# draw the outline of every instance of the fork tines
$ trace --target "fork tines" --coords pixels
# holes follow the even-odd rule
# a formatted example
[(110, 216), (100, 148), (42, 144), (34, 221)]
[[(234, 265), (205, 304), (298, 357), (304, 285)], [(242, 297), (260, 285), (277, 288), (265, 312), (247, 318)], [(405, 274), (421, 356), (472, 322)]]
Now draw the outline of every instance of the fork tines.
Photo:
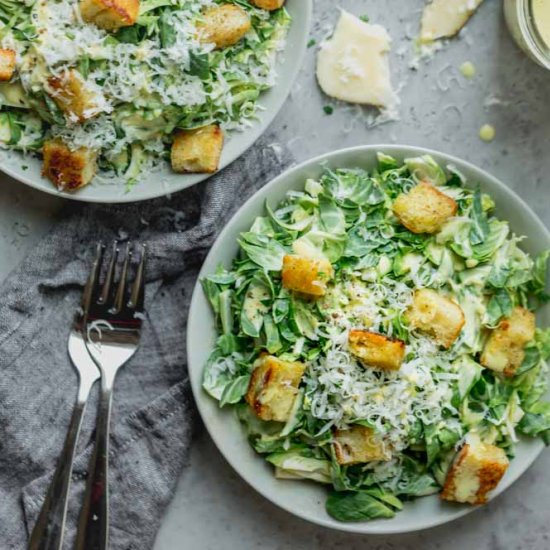
[[(115, 241), (112, 246), (108, 263), (106, 257), (105, 246), (102, 242), (97, 242), (95, 259), (84, 291), (82, 307), (86, 316), (92, 319), (97, 318), (106, 319), (114, 315), (133, 318), (135, 314), (143, 312), (144, 292), (144, 274), (146, 254), (146, 244), (133, 244), (129, 242), (125, 244)], [(134, 256), (138, 261), (134, 261)]]

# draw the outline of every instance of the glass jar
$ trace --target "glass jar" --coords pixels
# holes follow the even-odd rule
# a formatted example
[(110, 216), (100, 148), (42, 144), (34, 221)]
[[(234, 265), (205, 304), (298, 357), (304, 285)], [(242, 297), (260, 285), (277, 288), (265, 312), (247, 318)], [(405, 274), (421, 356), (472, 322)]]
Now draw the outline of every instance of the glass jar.
[(505, 17), (509, 28), (515, 40), (522, 49), (535, 61), (542, 66), (550, 70), (550, 0), (504, 0)]

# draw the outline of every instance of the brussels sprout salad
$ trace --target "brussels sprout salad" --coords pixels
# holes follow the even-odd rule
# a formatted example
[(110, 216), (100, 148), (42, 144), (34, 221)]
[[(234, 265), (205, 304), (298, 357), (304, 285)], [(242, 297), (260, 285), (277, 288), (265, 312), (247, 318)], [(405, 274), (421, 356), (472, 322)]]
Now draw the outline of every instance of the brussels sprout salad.
[[(176, 172), (211, 172), (217, 168), (225, 131), (244, 131), (252, 125), (261, 109), (260, 94), (276, 83), (276, 55), (283, 48), (290, 20), (286, 9), (261, 9), (256, 0), (112, 0), (0, 0), (0, 147), (40, 154), (45, 143), (54, 143), (54, 147), (44, 151), (44, 172), (59, 188), (72, 189), (86, 185), (98, 169), (104, 181), (114, 178), (133, 184), (140, 174), (170, 161), (170, 149), (178, 133), (214, 125), (217, 130), (212, 142), (210, 135), (194, 141), (189, 136), (182, 147), (190, 154), (177, 152), (172, 154), (172, 166)], [(62, 174), (69, 163), (77, 173)], [(56, 161), (63, 154), (63, 164)]]
[(504, 474), (520, 436), (538, 436), (550, 444), (550, 404), (544, 400), (549, 380), (545, 360), (550, 354), (550, 329), (535, 328), (534, 310), (548, 299), (545, 288), (548, 251), (533, 259), (521, 249), (522, 237), (514, 234), (508, 223), (494, 215), (495, 202), (450, 166), (445, 170), (427, 155), (401, 162), (379, 153), (377, 169), (326, 169), (319, 179), (306, 181), (303, 190), (290, 191), (280, 205), (266, 205), (266, 210), (239, 239), (240, 251), (230, 270), (221, 267), (201, 283), (214, 312), (220, 336), (203, 372), (203, 388), (223, 406), (232, 406), (246, 429), (252, 447), (274, 466), (274, 475), (282, 479), (308, 479), (328, 486), (327, 512), (341, 522), (393, 517), (406, 500), (437, 493), (447, 501), (482, 504)]

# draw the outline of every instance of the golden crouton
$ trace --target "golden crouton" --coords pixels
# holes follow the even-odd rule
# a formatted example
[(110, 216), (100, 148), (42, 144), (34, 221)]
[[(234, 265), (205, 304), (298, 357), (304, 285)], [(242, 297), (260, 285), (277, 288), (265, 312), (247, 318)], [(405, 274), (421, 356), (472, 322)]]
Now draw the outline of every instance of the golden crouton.
[(372, 366), (387, 370), (399, 370), (405, 354), (405, 344), (402, 340), (389, 338), (383, 335), (365, 330), (357, 329), (352, 329), (349, 334), (348, 342), (351, 353), (355, 356), (366, 366)]
[(349, 465), (374, 461), (386, 461), (391, 459), (390, 454), (381, 440), (372, 429), (361, 425), (355, 425), (346, 430), (335, 430), (334, 437), (333, 446), (338, 464)]
[(494, 371), (503, 373), (507, 376), (513, 376), (515, 372), (522, 363), (525, 355), (524, 346), (535, 338), (535, 317), (533, 313), (521, 307), (515, 307), (508, 318), (502, 319), (497, 328), (492, 331), (485, 345), (480, 361), (482, 365)]
[(260, 8), (271, 11), (281, 8), (284, 4), (286, 0), (252, 0), (252, 4)]
[(81, 122), (97, 114), (95, 99), (95, 95), (85, 88), (85, 83), (80, 74), (73, 70), (69, 70), (59, 77), (52, 76), (48, 80), (49, 93), (57, 105), (70, 119)]
[(327, 283), (333, 276), (334, 272), (332, 266), (328, 260), (322, 259), (312, 259), (303, 257), (296, 255), (285, 255), (283, 259), (282, 278), (282, 285), (287, 289), (311, 296), (316, 297), (322, 296), (326, 293)]
[(80, 10), (83, 20), (89, 23), (93, 23), (98, 27), (107, 30), (116, 30), (122, 27), (134, 25), (137, 20), (139, 14), (140, 0), (80, 0)]
[(43, 164), (42, 175), (49, 178), (57, 187), (60, 190), (67, 190), (72, 191), (87, 185), (92, 179), (96, 170), (96, 152), (88, 148), (82, 147), (72, 151), (59, 139), (55, 139), (46, 141), (43, 146)]
[(171, 161), (172, 169), (178, 173), (214, 173), (218, 168), (224, 141), (224, 134), (218, 125), (209, 125), (197, 129), (189, 130), (180, 130), (175, 133), (171, 151)]
[(441, 192), (429, 183), (421, 182), (408, 193), (399, 195), (393, 205), (393, 211), (401, 223), (410, 231), (417, 234), (424, 233), (435, 233), (440, 230), (445, 221), (456, 214), (457, 208), (457, 203), (450, 197)]
[(9, 49), (0, 49), (0, 81), (9, 81), (12, 77), (15, 70), (16, 58), (16, 51)]
[(200, 41), (204, 43), (214, 43), (217, 49), (222, 49), (234, 45), (242, 39), (251, 28), (251, 22), (249, 17), (245, 10), (234, 4), (225, 4), (208, 9), (204, 12), (202, 20), (198, 25)]
[(509, 461), (505, 453), (502, 449), (491, 444), (482, 443), (477, 436), (469, 436), (467, 441), (455, 458), (448, 472), (440, 497), (445, 500), (463, 503), (478, 504), (484, 504), (487, 500), (487, 494), (497, 486), (509, 466)]
[(254, 369), (245, 399), (257, 416), (263, 420), (270, 421), (286, 422), (289, 418), (298, 391), (298, 387), (306, 367), (301, 362), (285, 362), (276, 357), (266, 355), (259, 360), (259, 365)]
[(406, 315), (409, 322), (412, 327), (432, 336), (438, 343), (446, 348), (450, 347), (458, 337), (465, 322), (465, 318), (462, 309), (457, 303), (433, 290), (429, 289), (420, 289), (415, 292), (413, 302)]

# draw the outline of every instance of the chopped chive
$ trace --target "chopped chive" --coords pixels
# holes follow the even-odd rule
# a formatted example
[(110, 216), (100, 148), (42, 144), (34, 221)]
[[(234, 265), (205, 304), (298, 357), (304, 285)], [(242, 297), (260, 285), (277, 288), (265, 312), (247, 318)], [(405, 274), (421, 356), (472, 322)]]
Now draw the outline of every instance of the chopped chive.
[(325, 105), (323, 108), (323, 110), (325, 113), (325, 114), (329, 115), (333, 114), (334, 110), (333, 106), (329, 105)]
[(368, 15), (361, 15), (360, 18), (363, 22), (369, 22), (370, 19)]
[(316, 40), (314, 39), (310, 39), (307, 44), (307, 48), (311, 48), (312, 47), (316, 44)]

